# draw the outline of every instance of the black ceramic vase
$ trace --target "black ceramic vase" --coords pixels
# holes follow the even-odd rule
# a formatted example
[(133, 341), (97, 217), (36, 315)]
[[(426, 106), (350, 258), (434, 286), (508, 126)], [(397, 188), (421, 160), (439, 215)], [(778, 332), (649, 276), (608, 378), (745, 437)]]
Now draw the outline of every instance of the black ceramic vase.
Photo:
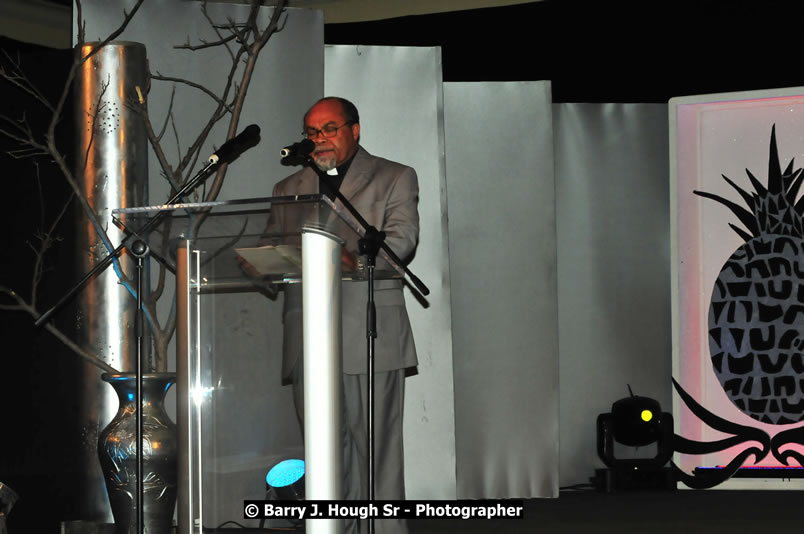
[[(177, 443), (176, 426), (167, 416), (164, 405), (165, 394), (176, 379), (175, 373), (154, 373), (143, 375), (142, 395), (143, 399), (143, 497), (144, 533), (149, 534), (170, 534), (176, 499), (177, 475)], [(98, 445), (99, 457), (114, 518), (116, 534), (136, 534), (137, 514), (136, 498), (137, 494), (136, 393), (136, 375), (132, 373), (111, 374), (105, 373), (101, 377), (114, 388), (119, 398), (119, 409), (114, 418), (100, 434)]]

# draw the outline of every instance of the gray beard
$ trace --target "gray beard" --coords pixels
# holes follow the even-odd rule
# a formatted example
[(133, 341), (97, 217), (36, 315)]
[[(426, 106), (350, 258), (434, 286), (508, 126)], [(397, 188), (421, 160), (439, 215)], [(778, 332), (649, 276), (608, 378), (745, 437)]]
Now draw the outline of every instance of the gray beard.
[(334, 156), (325, 157), (321, 158), (319, 157), (313, 156), (313, 160), (317, 167), (322, 171), (326, 172), (332, 169), (336, 168), (336, 161)]

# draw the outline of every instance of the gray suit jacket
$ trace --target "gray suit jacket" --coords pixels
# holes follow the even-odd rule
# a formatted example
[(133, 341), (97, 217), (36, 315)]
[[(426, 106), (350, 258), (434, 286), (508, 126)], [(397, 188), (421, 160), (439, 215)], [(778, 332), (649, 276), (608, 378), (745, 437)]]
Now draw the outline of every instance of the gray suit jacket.
[[(418, 201), (418, 185), (416, 173), (411, 167), (371, 155), (360, 146), (339, 189), (369, 224), (386, 233), (386, 243), (403, 262), (410, 259), (418, 242), (419, 222), (417, 207)], [(377, 338), (375, 344), (375, 372), (383, 372), (417, 365), (416, 350), (405, 305), (401, 280), (376, 280), (375, 285), (375, 302), (377, 314)], [(343, 282), (342, 287), (342, 313), (343, 371), (348, 374), (366, 374), (366, 314), (367, 284), (362, 282)], [(286, 285), (283, 313), (283, 378), (288, 378), (303, 355), (302, 336), (302, 309), (301, 288), (297, 285)], [(277, 183), (272, 196), (284, 196), (318, 194), (318, 177), (312, 169), (306, 168)], [(357, 237), (347, 242), (346, 247), (357, 255)], [(382, 261), (378, 258), (378, 269), (382, 268)]]

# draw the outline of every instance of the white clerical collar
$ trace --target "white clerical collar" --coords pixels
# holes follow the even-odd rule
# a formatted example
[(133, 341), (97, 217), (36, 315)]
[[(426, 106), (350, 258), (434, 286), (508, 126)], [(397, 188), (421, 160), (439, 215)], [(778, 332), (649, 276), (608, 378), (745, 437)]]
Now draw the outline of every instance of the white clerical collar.
[(338, 172), (337, 167), (335, 168), (330, 169), (327, 171), (327, 175), (333, 176), (337, 176), (338, 174)]

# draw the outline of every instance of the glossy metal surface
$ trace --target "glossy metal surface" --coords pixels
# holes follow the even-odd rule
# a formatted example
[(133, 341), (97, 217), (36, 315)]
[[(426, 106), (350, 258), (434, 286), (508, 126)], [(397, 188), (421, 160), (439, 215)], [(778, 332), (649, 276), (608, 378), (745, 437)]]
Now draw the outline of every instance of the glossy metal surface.
[(177, 385), (177, 417), (178, 455), (178, 474), (179, 486), (177, 498), (177, 518), (178, 534), (189, 534), (192, 530), (197, 512), (192, 505), (198, 497), (192, 478), (191, 435), (190, 430), (191, 406), (189, 402), (189, 352), (190, 342), (189, 317), (191, 306), (189, 301), (190, 297), (189, 285), (191, 280), (188, 247), (187, 241), (181, 241), (176, 249), (176, 293), (177, 315), (176, 345)]
[[(76, 254), (72, 267), (74, 279), (79, 279), (113, 248), (122, 240), (121, 234), (111, 223), (110, 213), (113, 208), (144, 205), (147, 198), (147, 139), (142, 121), (130, 105), (138, 99), (137, 86), (144, 98), (147, 66), (145, 46), (139, 43), (111, 42), (80, 66), (74, 84), (74, 115), (76, 119), (74, 172), (84, 194), (111, 242), (104, 243), (82, 209), (76, 207), (73, 220)], [(109, 268), (86, 284), (75, 299), (73, 326), (78, 344), (100, 356), (119, 371), (134, 371), (136, 348), (134, 325), (136, 301), (118, 281), (115, 268)], [(112, 520), (94, 450), (98, 431), (112, 419), (117, 408), (115, 392), (100, 382), (96, 368), (84, 366), (86, 370), (74, 390), (83, 392), (79, 418), (86, 441), (81, 459), (86, 463), (87, 480), (86, 493), (81, 499), (87, 510), (81, 514), (90, 518)], [(133, 261), (124, 251), (119, 264), (133, 278)], [(88, 43), (75, 53), (86, 55), (93, 43)]]
[[(312, 500), (337, 500), (343, 498), (342, 393), (341, 330), (341, 240), (335, 236), (319, 230), (302, 230), (303, 284), (304, 408), (305, 461), (306, 465), (305, 486), (306, 498)], [(343, 531), (343, 522), (339, 520), (306, 520), (306, 530), (312, 534), (339, 533)]]
[[(142, 390), (143, 402), (142, 418), (143, 422), (143, 503), (145, 532), (151, 534), (170, 534), (176, 499), (177, 481), (177, 444), (176, 427), (165, 411), (164, 401), (166, 393), (177, 377), (174, 373), (143, 374)], [(137, 508), (135, 504), (137, 491), (136, 474), (137, 462), (136, 423), (136, 375), (132, 373), (120, 374), (104, 374), (103, 379), (113, 386), (119, 400), (119, 407), (116, 415), (101, 433), (98, 444), (98, 452), (115, 521), (117, 534), (128, 534), (136, 531), (136, 518)]]

